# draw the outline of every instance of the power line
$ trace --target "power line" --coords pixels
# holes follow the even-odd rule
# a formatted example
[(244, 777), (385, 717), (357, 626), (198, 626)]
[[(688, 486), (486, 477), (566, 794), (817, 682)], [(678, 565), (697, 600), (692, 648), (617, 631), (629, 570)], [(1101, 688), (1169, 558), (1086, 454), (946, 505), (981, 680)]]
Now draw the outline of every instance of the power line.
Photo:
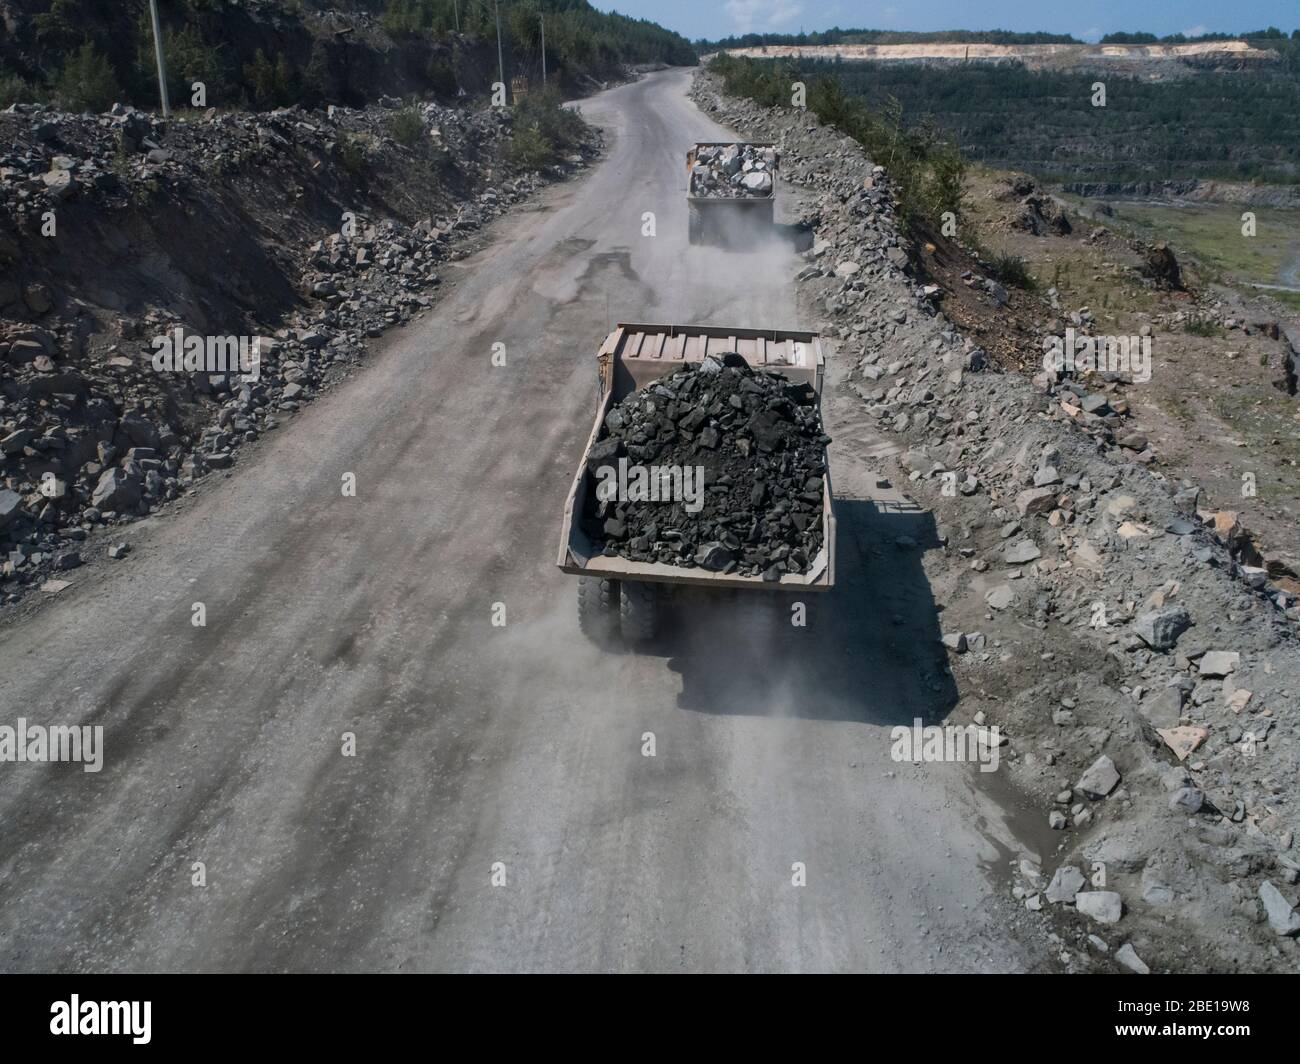
[(157, 0), (150, 0), (151, 17), (156, 57), (162, 113), (164, 118), (170, 117), (170, 108), (163, 46)]
[(494, 0), (496, 33), (497, 37), (497, 45), (499, 65), (499, 78), (503, 93), (506, 91), (506, 82), (504, 74), (504, 67), (500, 19), (499, 0)]

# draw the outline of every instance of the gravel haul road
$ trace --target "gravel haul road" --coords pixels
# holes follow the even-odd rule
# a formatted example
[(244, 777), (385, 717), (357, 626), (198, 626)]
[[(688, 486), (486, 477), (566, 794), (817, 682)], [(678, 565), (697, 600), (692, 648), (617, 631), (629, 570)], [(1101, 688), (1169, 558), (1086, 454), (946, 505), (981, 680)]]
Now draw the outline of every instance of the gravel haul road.
[[(131, 556), (81, 580), (31, 617), (0, 630), (0, 700), (6, 722), (103, 726), (103, 771), (72, 764), (6, 764), (0, 771), (0, 970), (1014, 971), (1046, 967), (1041, 951), (1018, 937), (1000, 881), (1018, 849), (1008, 818), (970, 766), (891, 761), (889, 730), (954, 703), (918, 551), (903, 559), (875, 546), (885, 527), (925, 544), (934, 523), (876, 488), (868, 429), (842, 422), (832, 364), (825, 410), (839, 519), (838, 587), (810, 604), (809, 627), (771, 633), (748, 611), (723, 603), (669, 614), (669, 636), (649, 654), (603, 653), (576, 630), (575, 582), (554, 567), (561, 508), (595, 412), (595, 349), (614, 320), (816, 328), (794, 304), (797, 253), (788, 241), (747, 253), (687, 246), (684, 154), (695, 141), (735, 139), (685, 99), (689, 72), (676, 69), (583, 101), (583, 115), (606, 130), (608, 154), (593, 170), (493, 224), (490, 246), (453, 266), (432, 312), (379, 346), (363, 372), (311, 405), (183, 507), (131, 526)], [(356, 474), (355, 498), (339, 490), (346, 473)], [(493, 344), (505, 344), (506, 366), (492, 365)], [(206, 627), (191, 625), (195, 602), (205, 607)]]

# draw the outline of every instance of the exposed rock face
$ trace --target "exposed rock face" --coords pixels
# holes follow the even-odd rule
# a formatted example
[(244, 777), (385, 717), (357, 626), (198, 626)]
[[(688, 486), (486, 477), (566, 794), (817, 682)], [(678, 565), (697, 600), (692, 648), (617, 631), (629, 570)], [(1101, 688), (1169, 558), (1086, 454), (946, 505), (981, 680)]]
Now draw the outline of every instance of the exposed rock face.
[(1170, 289), (1179, 290), (1183, 288), (1180, 269), (1176, 257), (1165, 243), (1156, 243), (1147, 249), (1145, 255), (1146, 270), (1159, 286)]
[[(426, 102), (410, 113), (424, 134), (410, 143), (394, 140), (391, 108), (289, 108), (263, 113), (207, 113), (168, 123), (119, 104), (103, 115), (71, 115), (38, 105), (16, 105), (0, 114), (0, 604), (12, 603), (40, 585), (68, 544), (166, 505), (211, 470), (234, 466), (240, 447), (274, 428), (365, 356), (367, 341), (430, 307), (445, 263), (464, 254), (461, 243), (553, 177), (580, 167), (599, 147), (594, 133), (548, 174), (514, 168), (508, 162), (514, 117), (507, 109), (460, 110)], [(241, 362), (213, 369), (203, 359), (226, 350), (241, 351), (257, 369), (246, 373)], [(156, 359), (161, 338), (179, 349), (194, 341), (196, 351), (161, 367)], [(50, 211), (57, 215), (57, 230), (42, 232)]]

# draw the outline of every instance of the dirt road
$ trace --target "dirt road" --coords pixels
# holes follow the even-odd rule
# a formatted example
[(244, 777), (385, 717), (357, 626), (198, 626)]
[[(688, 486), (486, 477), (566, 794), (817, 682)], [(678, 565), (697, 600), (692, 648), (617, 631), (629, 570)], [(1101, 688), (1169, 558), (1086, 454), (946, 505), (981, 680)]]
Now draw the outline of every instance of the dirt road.
[[(183, 509), (133, 526), (133, 555), (99, 575), (86, 575), (33, 618), (0, 631), (0, 722), (103, 725), (106, 763), (97, 775), (73, 765), (0, 764), (0, 968), (7, 970), (1021, 970), (1044, 962), (1007, 930), (991, 871), (1009, 861), (1011, 838), (998, 807), (971, 786), (971, 769), (890, 762), (888, 728), (953, 705), (952, 679), (939, 669), (937, 615), (915, 552), (895, 551), (893, 538), (933, 539), (928, 517), (886, 504), (867, 465), (876, 441), (831, 389), (832, 466), (841, 503), (840, 588), (813, 605), (812, 624), (767, 646), (728, 607), (674, 616), (666, 645), (645, 656), (601, 654), (576, 632), (573, 581), (553, 568), (560, 510), (594, 408), (594, 351), (612, 319), (809, 326), (793, 305), (794, 252), (787, 245), (755, 257), (687, 247), (682, 157), (692, 140), (727, 137), (684, 98), (687, 74), (676, 70), (584, 101), (582, 111), (608, 130), (610, 152), (594, 172), (497, 223), (493, 245), (458, 265), (436, 310), (381, 349), (363, 374), (311, 406)], [(356, 497), (341, 494), (344, 473), (356, 474)], [(507, 366), (492, 366), (493, 344), (505, 344)], [(492, 627), (494, 603), (505, 604), (506, 627)], [(654, 212), (657, 236), (642, 236), (645, 212)], [(191, 625), (195, 602), (206, 607), (206, 627)], [(343, 756), (344, 733), (355, 733), (356, 756)]]

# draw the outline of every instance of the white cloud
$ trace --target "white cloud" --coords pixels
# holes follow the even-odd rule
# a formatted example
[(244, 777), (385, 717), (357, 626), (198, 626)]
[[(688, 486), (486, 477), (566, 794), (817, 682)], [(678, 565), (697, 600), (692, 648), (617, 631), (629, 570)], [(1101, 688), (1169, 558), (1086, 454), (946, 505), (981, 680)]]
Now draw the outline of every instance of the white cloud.
[(746, 33), (764, 29), (775, 29), (791, 22), (803, 11), (802, 4), (794, 0), (727, 0), (726, 9), (739, 33)]
[(1094, 27), (1076, 34), (1079, 39), (1088, 42), (1096, 43), (1103, 35), (1102, 28)]
[(1209, 28), (1204, 25), (1199, 25), (1182, 31), (1185, 36), (1190, 37), (1198, 37), (1210, 32)]

